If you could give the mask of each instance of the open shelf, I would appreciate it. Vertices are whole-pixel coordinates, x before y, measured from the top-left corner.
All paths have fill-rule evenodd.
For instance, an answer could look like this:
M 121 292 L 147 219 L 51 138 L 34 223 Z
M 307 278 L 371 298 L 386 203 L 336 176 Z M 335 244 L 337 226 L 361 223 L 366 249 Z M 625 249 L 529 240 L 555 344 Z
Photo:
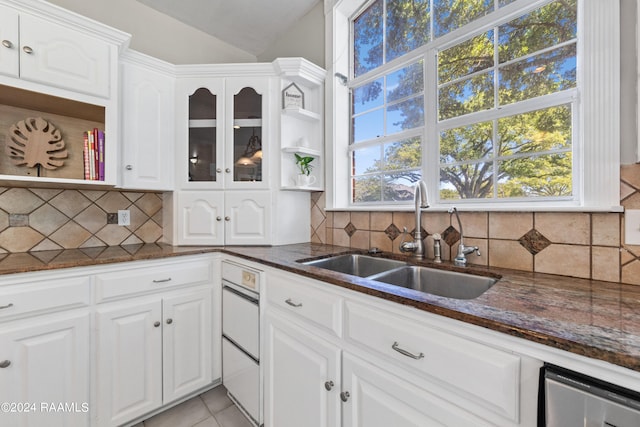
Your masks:
M 301 119 L 311 122 L 317 122 L 321 120 L 321 116 L 319 114 L 312 111 L 300 108 L 286 108 L 282 110 L 284 114 L 292 116 Z
M 283 146 L 282 151 L 286 153 L 295 153 L 302 154 L 315 157 L 320 157 L 322 153 L 318 150 L 313 149 L 306 147 L 292 146 L 290 147 L 284 147 Z

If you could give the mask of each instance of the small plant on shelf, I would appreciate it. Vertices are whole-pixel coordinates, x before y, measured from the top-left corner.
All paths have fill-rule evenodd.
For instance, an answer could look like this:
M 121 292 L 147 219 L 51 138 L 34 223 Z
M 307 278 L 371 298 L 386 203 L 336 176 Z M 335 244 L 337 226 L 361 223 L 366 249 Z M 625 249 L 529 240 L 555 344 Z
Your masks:
M 302 156 L 297 153 L 294 153 L 296 160 L 296 165 L 297 165 L 299 169 L 301 174 L 308 176 L 309 176 L 313 167 L 311 163 L 314 159 L 314 157 L 310 156 Z

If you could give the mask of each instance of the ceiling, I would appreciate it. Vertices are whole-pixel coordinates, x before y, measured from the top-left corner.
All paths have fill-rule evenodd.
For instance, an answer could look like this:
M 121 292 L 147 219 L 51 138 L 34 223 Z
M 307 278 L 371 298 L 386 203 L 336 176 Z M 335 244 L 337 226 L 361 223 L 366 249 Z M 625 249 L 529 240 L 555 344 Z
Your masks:
M 260 55 L 266 49 L 285 31 L 294 23 L 312 9 L 321 0 L 160 0 L 136 0 L 158 11 L 209 34 L 240 49 L 255 55 Z

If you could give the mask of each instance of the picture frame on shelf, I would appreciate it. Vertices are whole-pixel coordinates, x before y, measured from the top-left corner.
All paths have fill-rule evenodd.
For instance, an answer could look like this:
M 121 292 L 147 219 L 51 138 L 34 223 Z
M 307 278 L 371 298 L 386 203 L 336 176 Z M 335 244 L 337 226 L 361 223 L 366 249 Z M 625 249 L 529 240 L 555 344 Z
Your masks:
M 304 109 L 304 92 L 293 82 L 282 90 L 282 109 Z

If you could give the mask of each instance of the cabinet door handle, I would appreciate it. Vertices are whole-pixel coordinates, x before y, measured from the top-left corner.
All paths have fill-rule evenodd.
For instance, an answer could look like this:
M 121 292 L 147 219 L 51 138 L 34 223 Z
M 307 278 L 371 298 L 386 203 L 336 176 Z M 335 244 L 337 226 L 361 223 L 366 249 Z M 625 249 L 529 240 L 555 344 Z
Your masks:
M 27 54 L 33 54 L 33 49 L 29 46 L 23 46 L 23 51 Z
M 126 165 L 125 169 L 129 171 L 131 171 L 133 168 L 133 166 L 131 165 Z
M 392 346 L 392 349 L 396 351 L 405 356 L 418 360 L 424 358 L 424 353 L 421 352 L 417 355 L 410 353 L 410 352 L 399 347 L 399 343 L 398 342 L 394 342 Z
M 170 276 L 169 278 L 163 279 L 155 279 L 151 282 L 156 283 L 163 283 L 168 282 L 172 280 Z
M 9 303 L 9 304 L 2 306 L 0 306 L 0 309 L 5 309 L 13 307 L 14 305 L 13 303 Z
M 304 305 L 301 303 L 296 303 L 290 298 L 289 298 L 285 300 L 285 303 L 293 307 L 301 307 Z
M 12 363 L 8 360 L 3 360 L 5 361 L 0 362 L 0 368 L 6 368 L 10 366 L 11 364 Z
M 10 49 L 13 48 L 13 43 L 11 41 L 4 39 L 6 40 L 2 40 L 2 45 L 5 47 Z
M 225 171 L 226 173 L 230 173 L 231 171 L 231 169 L 230 168 L 226 168 Z
M 222 171 L 222 169 L 221 168 L 217 168 L 216 171 L 217 173 L 221 173 Z
M 340 397 L 343 402 L 347 402 L 350 396 L 350 393 L 347 391 L 340 393 Z
M 326 381 L 324 384 L 325 389 L 328 391 L 332 390 L 332 389 L 334 386 L 335 385 L 333 381 Z
M 153 326 L 157 328 L 158 327 L 161 325 L 161 322 L 157 321 L 155 322 L 154 322 Z
M 229 221 L 232 219 L 228 216 L 226 216 L 224 217 L 225 221 Z
M 167 319 L 166 322 L 167 324 L 171 324 L 173 323 L 173 319 L 171 318 Z
M 222 217 L 218 216 L 216 218 L 217 221 L 221 221 L 222 219 Z

